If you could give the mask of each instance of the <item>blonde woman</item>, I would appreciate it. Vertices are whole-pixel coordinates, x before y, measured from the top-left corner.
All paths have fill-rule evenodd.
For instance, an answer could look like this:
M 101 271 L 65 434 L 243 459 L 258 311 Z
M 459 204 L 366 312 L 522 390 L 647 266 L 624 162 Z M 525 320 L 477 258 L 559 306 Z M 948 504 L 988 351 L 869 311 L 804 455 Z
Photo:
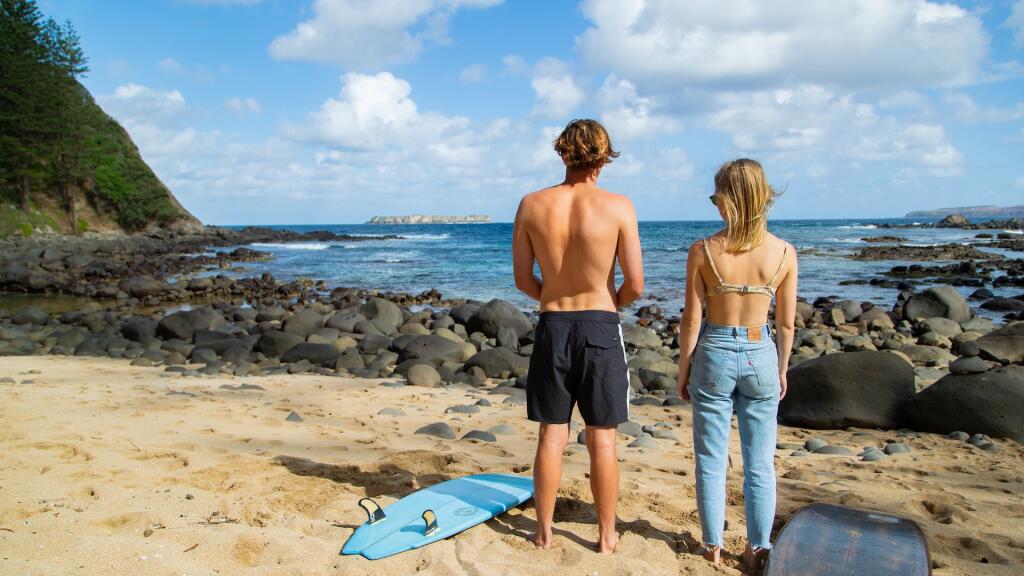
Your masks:
M 715 175 L 715 192 L 711 197 L 724 222 L 724 229 L 691 245 L 688 253 L 684 310 L 680 328 L 680 366 L 679 391 L 682 398 L 692 402 L 694 448 L 696 457 L 696 487 L 705 559 L 720 564 L 726 505 L 726 475 L 732 414 L 737 413 L 744 469 L 744 502 L 748 541 L 742 560 L 753 569 L 762 565 L 769 548 L 776 503 L 774 461 L 778 402 L 786 394 L 786 370 L 793 340 L 797 284 L 797 262 L 795 248 L 767 231 L 767 212 L 777 195 L 766 181 L 762 167 L 755 160 L 741 159 L 725 163 Z M 767 323 L 771 299 L 775 298 L 775 343 Z

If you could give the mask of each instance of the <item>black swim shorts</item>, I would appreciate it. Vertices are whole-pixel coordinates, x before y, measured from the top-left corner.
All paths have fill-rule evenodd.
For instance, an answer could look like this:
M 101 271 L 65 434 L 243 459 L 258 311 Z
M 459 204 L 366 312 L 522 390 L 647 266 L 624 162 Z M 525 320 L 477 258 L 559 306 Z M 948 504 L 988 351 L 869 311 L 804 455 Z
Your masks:
M 593 426 L 615 426 L 628 420 L 629 376 L 618 313 L 588 310 L 565 312 L 542 312 L 538 324 L 529 368 L 527 391 L 527 411 L 530 420 L 545 423 L 559 424 L 569 423 L 574 405 L 578 404 L 584 423 Z

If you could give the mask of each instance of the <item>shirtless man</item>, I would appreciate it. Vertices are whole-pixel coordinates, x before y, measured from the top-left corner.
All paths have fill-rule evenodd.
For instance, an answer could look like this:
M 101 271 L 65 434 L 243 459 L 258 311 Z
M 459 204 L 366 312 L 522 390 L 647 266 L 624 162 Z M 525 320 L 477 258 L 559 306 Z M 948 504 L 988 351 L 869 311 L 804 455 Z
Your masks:
M 526 195 L 519 206 L 513 233 L 513 259 L 516 287 L 540 303 L 541 317 L 537 327 L 528 378 L 527 403 L 529 419 L 540 423 L 534 470 L 535 503 L 538 527 L 534 542 L 543 549 L 551 545 L 553 516 L 573 406 L 577 403 L 586 426 L 585 438 L 591 462 L 590 479 L 598 516 L 599 533 L 598 552 L 613 553 L 619 538 L 615 528 L 618 491 L 618 471 L 615 438 L 617 425 L 628 420 L 629 377 L 617 310 L 634 302 L 642 293 L 644 280 L 636 214 L 630 199 L 598 188 L 596 182 L 603 166 L 617 156 L 604 127 L 594 120 L 573 120 L 553 144 L 567 168 L 564 183 Z M 616 259 L 624 277 L 623 285 L 615 289 Z M 541 279 L 534 274 L 534 261 L 539 264 Z

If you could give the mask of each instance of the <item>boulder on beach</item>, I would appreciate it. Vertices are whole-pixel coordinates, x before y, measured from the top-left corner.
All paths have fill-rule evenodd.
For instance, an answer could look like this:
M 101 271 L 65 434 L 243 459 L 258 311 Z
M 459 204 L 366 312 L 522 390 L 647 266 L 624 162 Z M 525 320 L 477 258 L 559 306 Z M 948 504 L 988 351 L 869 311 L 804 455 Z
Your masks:
M 381 298 L 370 298 L 360 309 L 360 313 L 374 325 L 379 330 L 386 335 L 395 333 L 400 325 L 403 323 L 403 317 L 401 309 L 394 303 Z
M 466 361 L 465 365 L 467 369 L 474 367 L 480 367 L 488 377 L 495 378 L 499 377 L 506 372 L 517 377 L 526 375 L 529 368 L 529 359 L 519 355 L 507 348 L 497 347 L 479 352 Z
M 634 324 L 625 324 L 621 325 L 622 337 L 624 343 L 634 348 L 645 349 L 651 349 L 660 348 L 662 344 L 660 336 L 652 329 Z
M 322 315 L 313 310 L 308 309 L 304 309 L 299 311 L 284 321 L 283 330 L 288 333 L 294 334 L 304 339 L 324 325 L 325 319 Z
M 1003 368 L 999 370 L 972 374 L 949 374 L 916 395 L 908 405 L 908 414 L 911 425 L 915 430 L 947 434 L 963 430 L 974 434 L 981 433 L 996 437 L 1010 438 L 1017 441 L 1024 441 L 1024 378 L 1017 372 Z
M 270 330 L 262 334 L 256 344 L 256 349 L 268 357 L 278 357 L 285 353 L 285 352 L 303 341 L 301 336 L 294 334 L 276 330 Z
M 1003 363 L 1024 362 L 1024 322 L 1014 322 L 984 335 L 974 341 L 983 357 L 995 360 Z
M 528 317 L 509 302 L 498 299 L 493 299 L 479 308 L 467 322 L 466 327 L 470 333 L 479 331 L 491 338 L 497 338 L 501 329 L 506 328 L 513 330 L 518 338 L 527 334 L 533 327 Z
M 911 296 L 903 307 L 903 315 L 905 319 L 912 320 L 919 318 L 927 318 L 940 317 L 949 319 L 959 323 L 967 321 L 971 316 L 971 311 L 966 299 L 962 296 L 951 286 L 931 287 L 921 293 Z
M 842 429 L 848 427 L 895 429 L 900 427 L 904 420 L 906 403 L 914 396 L 915 388 L 913 367 L 890 352 L 864 351 L 827 355 L 803 362 L 787 371 L 788 392 L 780 405 L 779 414 L 782 421 L 789 425 L 820 429 Z
M 455 362 L 461 362 L 465 359 L 462 345 L 451 340 L 438 335 L 424 335 L 414 336 L 404 344 L 399 357 L 401 361 L 416 359 L 440 362 L 448 361 Z
M 315 365 L 326 366 L 334 366 L 337 359 L 341 356 L 342 352 L 335 347 L 329 344 L 325 344 L 301 342 L 286 351 L 281 357 L 281 361 L 285 363 L 291 363 L 306 360 Z

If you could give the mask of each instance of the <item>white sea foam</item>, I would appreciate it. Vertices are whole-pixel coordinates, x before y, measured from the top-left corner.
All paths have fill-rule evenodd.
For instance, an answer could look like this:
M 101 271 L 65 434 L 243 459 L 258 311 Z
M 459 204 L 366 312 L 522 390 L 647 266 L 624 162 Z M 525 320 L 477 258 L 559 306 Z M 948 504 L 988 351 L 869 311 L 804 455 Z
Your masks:
M 294 243 L 255 243 L 251 244 L 252 247 L 257 248 L 283 249 L 294 250 L 323 250 L 329 247 L 331 244 L 311 242 L 296 242 Z
M 447 232 L 442 234 L 402 234 L 398 236 L 403 239 L 414 240 L 444 240 L 449 238 L 450 236 Z
M 1015 234 L 1019 235 L 1024 234 L 1024 230 L 1002 230 L 1001 233 Z
M 846 225 L 838 226 L 838 228 L 845 229 L 877 229 L 879 226 L 871 224 L 866 225 L 860 224 L 854 224 L 852 225 Z

